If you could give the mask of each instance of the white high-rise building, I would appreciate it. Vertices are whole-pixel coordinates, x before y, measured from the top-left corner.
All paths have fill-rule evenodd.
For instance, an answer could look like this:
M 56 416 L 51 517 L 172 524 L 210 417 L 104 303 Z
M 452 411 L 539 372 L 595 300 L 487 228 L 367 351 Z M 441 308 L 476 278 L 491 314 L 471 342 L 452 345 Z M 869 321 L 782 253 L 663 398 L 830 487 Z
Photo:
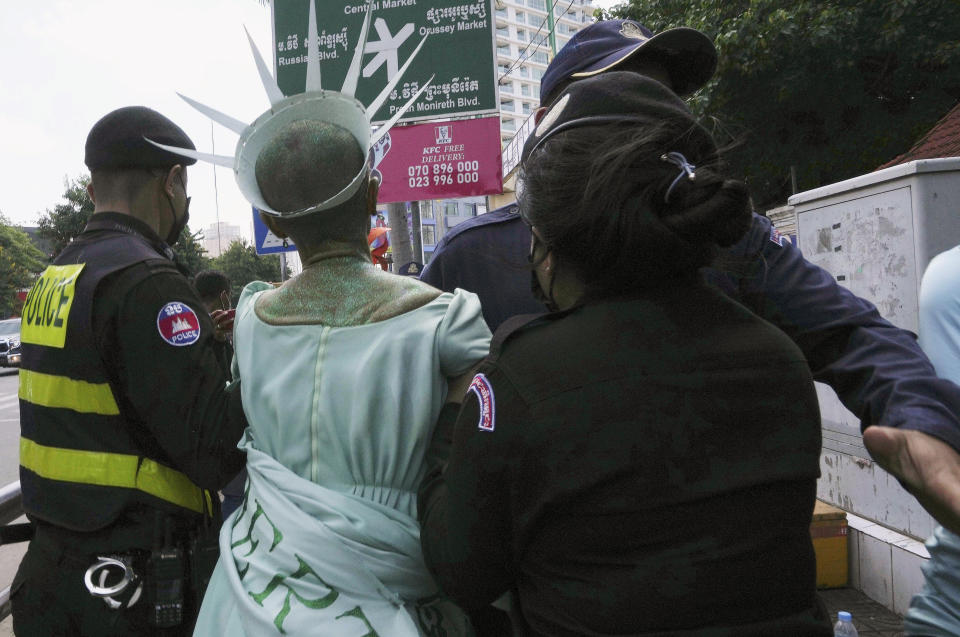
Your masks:
M 504 144 L 510 141 L 524 122 L 536 109 L 539 103 L 539 82 L 554 54 L 551 44 L 551 26 L 549 16 L 551 10 L 555 25 L 553 32 L 557 52 L 563 47 L 574 33 L 593 21 L 594 6 L 590 0 L 494 0 L 497 52 L 497 71 L 500 97 L 501 137 Z
M 213 258 L 218 256 L 227 250 L 232 242 L 243 238 L 241 227 L 224 222 L 217 222 L 209 225 L 203 229 L 203 246 L 207 253 L 207 256 Z

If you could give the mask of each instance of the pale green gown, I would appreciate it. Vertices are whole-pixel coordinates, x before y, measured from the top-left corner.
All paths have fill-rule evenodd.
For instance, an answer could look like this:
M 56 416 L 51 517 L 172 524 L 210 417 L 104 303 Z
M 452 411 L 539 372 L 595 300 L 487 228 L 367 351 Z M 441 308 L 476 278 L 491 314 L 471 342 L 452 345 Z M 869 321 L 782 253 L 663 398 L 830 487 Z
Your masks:
M 416 516 L 416 491 L 425 472 L 424 455 L 447 391 L 447 377 L 465 373 L 488 352 L 490 337 L 476 296 L 467 292 L 445 293 L 426 305 L 384 321 L 351 327 L 266 324 L 253 311 L 257 296 L 271 287 L 263 282 L 246 286 L 237 308 L 234 340 L 244 408 L 250 426 L 239 446 L 247 451 L 249 476 L 244 504 L 225 521 L 220 538 L 221 556 L 202 606 L 195 636 L 326 635 L 400 637 L 407 635 L 469 635 L 468 623 L 456 607 L 442 599 L 422 560 Z

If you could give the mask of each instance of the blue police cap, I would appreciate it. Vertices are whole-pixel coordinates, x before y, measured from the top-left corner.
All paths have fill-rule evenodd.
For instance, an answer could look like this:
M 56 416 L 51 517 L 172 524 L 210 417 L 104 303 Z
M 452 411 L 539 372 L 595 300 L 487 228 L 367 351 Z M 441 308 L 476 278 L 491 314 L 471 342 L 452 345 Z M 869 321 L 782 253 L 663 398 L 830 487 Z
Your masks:
M 671 29 L 655 34 L 637 21 L 620 19 L 595 22 L 576 33 L 552 60 L 540 82 L 540 105 L 547 106 L 546 101 L 561 83 L 567 80 L 588 77 L 616 68 L 628 60 L 640 55 L 651 56 L 664 67 L 668 74 L 676 95 L 685 96 L 699 89 L 711 78 L 717 67 L 717 53 L 714 44 L 705 34 L 692 28 L 682 27 Z

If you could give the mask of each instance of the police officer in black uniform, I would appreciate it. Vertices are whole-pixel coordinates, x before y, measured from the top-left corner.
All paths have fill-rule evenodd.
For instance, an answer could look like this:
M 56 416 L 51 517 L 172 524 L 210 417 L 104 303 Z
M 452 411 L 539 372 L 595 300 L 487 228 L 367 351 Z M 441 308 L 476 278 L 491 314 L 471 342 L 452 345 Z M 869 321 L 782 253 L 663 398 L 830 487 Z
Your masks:
M 522 152 L 520 210 L 534 237 L 529 248 L 534 292 L 552 313 L 510 319 L 499 328 L 451 428 L 447 419 L 438 424 L 438 456 L 449 443 L 449 464 L 429 474 L 419 492 L 418 509 L 424 558 L 446 596 L 469 612 L 482 609 L 508 591 L 515 592 L 514 618 L 522 635 L 691 635 L 825 637 L 832 634 L 829 620 L 815 593 L 815 557 L 809 531 L 819 471 L 820 417 L 812 378 L 802 351 L 779 330 L 707 284 L 698 270 L 747 231 L 752 217 L 745 184 L 726 176 L 712 139 L 679 98 L 659 82 L 636 73 L 610 72 L 571 83 L 528 139 Z
M 86 141 L 85 162 L 92 172 L 89 192 L 97 207 L 85 229 L 46 269 L 28 295 L 23 312 L 23 362 L 19 390 L 21 414 L 20 471 L 24 510 L 36 531 L 12 585 L 13 626 L 17 635 L 100 635 L 189 634 L 198 608 L 195 596 L 215 559 L 219 506 L 214 494 L 243 466 L 244 456 L 234 447 L 246 425 L 238 386 L 229 391 L 220 348 L 213 346 L 215 326 L 192 287 L 174 264 L 171 246 L 187 223 L 189 202 L 185 164 L 193 163 L 150 142 L 194 148 L 185 132 L 164 116 L 146 107 L 122 107 L 96 122 Z

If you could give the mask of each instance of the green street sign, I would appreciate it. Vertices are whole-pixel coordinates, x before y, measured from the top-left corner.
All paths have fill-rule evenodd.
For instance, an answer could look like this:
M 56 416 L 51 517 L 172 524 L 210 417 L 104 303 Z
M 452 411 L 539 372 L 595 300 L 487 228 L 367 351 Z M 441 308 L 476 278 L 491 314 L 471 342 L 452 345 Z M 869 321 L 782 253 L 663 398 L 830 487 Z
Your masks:
M 370 104 L 404 64 L 426 35 L 426 42 L 389 97 L 372 119 L 383 123 L 433 76 L 433 81 L 400 121 L 411 121 L 490 113 L 498 111 L 496 86 L 494 17 L 490 0 L 375 0 L 355 97 L 365 104 Z M 319 40 L 321 82 L 324 89 L 340 90 L 360 36 L 367 6 L 364 0 L 315 0 Z M 274 0 L 272 4 L 276 77 L 279 87 L 287 96 L 303 92 L 306 78 L 309 0 Z

